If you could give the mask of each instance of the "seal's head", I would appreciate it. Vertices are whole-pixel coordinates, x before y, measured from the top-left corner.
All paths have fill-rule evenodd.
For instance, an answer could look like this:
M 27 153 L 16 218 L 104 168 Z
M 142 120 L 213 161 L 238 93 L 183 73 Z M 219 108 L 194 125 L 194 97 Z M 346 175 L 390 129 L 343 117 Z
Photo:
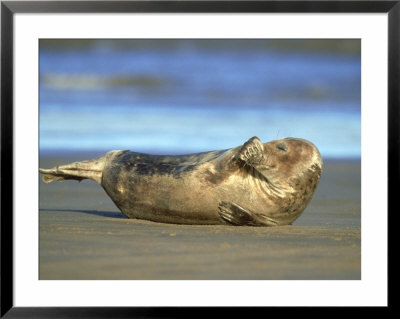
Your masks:
M 290 184 L 292 186 L 299 184 L 310 183 L 317 186 L 321 174 L 322 166 L 322 161 L 321 156 L 316 146 L 307 140 L 296 138 L 284 138 L 263 144 L 264 158 L 255 168 L 272 183 L 277 186 Z

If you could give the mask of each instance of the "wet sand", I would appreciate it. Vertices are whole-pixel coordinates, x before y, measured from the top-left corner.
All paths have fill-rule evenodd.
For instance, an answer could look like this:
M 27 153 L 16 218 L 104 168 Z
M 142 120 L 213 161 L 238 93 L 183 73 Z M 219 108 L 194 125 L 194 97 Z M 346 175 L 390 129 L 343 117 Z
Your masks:
M 361 279 L 361 183 L 360 161 L 348 160 L 325 160 L 322 178 L 312 201 L 297 221 L 292 226 L 274 227 L 200 226 L 165 224 L 125 218 L 99 185 L 91 181 L 85 180 L 79 183 L 75 181 L 54 182 L 49 184 L 39 182 L 40 197 L 39 212 L 39 279 L 44 280 L 94 279 L 98 280 L 113 279 L 129 280 L 136 279 L 180 279 L 219 280 L 227 279 L 282 280 L 311 279 L 354 280 Z M 46 168 L 74 161 L 92 158 L 101 154 L 88 154 L 77 153 L 67 156 L 40 155 L 40 166 Z

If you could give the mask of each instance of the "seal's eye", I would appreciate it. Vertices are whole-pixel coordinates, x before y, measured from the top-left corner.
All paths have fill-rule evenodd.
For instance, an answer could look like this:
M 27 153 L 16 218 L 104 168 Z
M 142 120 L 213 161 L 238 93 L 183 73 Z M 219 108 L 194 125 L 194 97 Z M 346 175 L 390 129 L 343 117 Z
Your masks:
M 286 153 L 287 149 L 287 146 L 284 144 L 279 144 L 275 147 L 278 149 L 282 151 L 285 151 Z

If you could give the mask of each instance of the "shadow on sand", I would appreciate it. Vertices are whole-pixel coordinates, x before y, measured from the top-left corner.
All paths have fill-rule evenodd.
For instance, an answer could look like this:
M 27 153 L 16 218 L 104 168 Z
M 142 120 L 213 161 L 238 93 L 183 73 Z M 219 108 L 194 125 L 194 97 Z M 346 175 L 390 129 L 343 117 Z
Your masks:
M 126 215 L 125 217 L 121 212 L 109 212 L 105 211 L 89 210 L 85 210 L 57 209 L 40 209 L 41 211 L 45 211 L 50 212 L 48 211 L 67 212 L 75 212 L 82 213 L 99 216 L 104 217 L 112 218 L 127 219 Z

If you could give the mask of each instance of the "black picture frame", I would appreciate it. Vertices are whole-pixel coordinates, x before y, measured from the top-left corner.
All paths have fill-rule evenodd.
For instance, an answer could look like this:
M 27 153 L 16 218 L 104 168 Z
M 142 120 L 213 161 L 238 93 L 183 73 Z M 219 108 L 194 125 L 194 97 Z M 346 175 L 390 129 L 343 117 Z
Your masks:
M 1 313 L 1 317 L 12 318 L 98 318 L 165 317 L 172 318 L 184 316 L 205 315 L 204 312 L 212 312 L 214 316 L 226 316 L 226 309 L 222 308 L 213 309 L 207 308 L 193 310 L 192 308 L 138 308 L 124 307 L 120 308 L 100 307 L 13 307 L 13 216 L 9 212 L 13 212 L 13 46 L 13 19 L 15 13 L 107 13 L 130 12 L 142 13 L 146 12 L 173 13 L 202 13 L 242 12 L 289 13 L 293 12 L 316 13 L 388 13 L 388 19 L 388 118 L 388 219 L 396 208 L 395 197 L 396 185 L 399 179 L 398 165 L 399 161 L 399 138 L 400 72 L 400 1 L 358 1 L 1 1 Z M 247 308 L 235 309 L 235 315 L 249 314 Z M 391 303 L 389 296 L 388 302 L 389 308 Z M 388 228 L 388 234 L 392 233 Z

